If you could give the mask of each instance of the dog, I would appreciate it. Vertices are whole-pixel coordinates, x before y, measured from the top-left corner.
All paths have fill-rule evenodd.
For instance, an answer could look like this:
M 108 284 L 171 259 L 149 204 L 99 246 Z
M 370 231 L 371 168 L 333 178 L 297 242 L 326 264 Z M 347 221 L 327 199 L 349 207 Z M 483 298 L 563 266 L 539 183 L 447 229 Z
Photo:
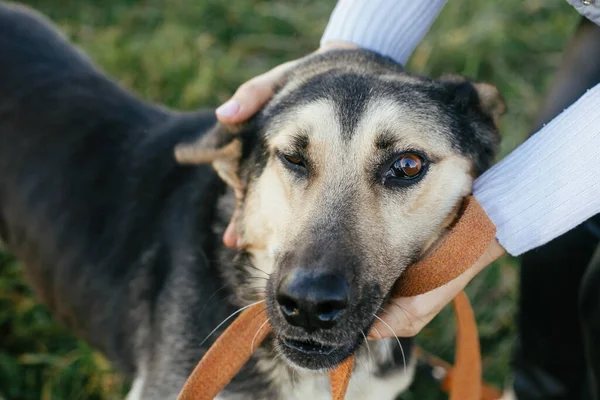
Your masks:
M 463 197 L 470 193 L 473 179 L 491 165 L 499 142 L 497 123 L 505 104 L 495 87 L 454 76 L 434 80 L 409 73 L 388 58 L 360 49 L 309 55 L 280 82 L 273 99 L 253 118 L 241 126 L 224 126 L 216 122 L 213 110 L 182 113 L 142 101 L 102 73 L 83 53 L 73 47 L 42 15 L 19 5 L 0 3 L 0 238 L 20 260 L 38 297 L 63 324 L 105 354 L 117 368 L 134 380 L 128 399 L 174 399 L 196 363 L 235 314 L 253 303 L 264 302 L 273 332 L 218 399 L 329 399 L 327 371 L 353 353 L 359 358 L 347 398 L 393 399 L 411 383 L 415 364 L 412 339 L 367 341 L 366 334 L 389 299 L 388 293 L 405 268 L 435 246 L 453 220 Z M 228 228 L 238 237 L 237 249 L 226 248 L 220 239 Z

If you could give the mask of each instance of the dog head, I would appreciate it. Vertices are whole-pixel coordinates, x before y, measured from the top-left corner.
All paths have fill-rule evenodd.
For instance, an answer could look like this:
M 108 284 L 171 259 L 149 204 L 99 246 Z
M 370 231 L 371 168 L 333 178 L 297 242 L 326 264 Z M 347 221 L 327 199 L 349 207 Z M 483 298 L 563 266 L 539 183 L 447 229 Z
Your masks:
M 470 193 L 473 179 L 490 165 L 499 140 L 495 123 L 505 108 L 496 88 L 457 77 L 433 80 L 409 74 L 390 60 L 365 51 L 335 51 L 309 57 L 286 76 L 270 103 L 239 133 L 218 127 L 213 135 L 221 139 L 202 138 L 213 150 L 213 165 L 235 189 L 238 204 L 233 224 L 241 245 L 237 263 L 246 272 L 236 290 L 258 288 L 258 292 L 247 292 L 265 300 L 269 319 L 274 331 L 276 348 L 292 365 L 312 369 L 321 369 L 334 367 L 358 347 L 402 271 L 421 256 L 437 240 L 452 221 L 462 198 Z

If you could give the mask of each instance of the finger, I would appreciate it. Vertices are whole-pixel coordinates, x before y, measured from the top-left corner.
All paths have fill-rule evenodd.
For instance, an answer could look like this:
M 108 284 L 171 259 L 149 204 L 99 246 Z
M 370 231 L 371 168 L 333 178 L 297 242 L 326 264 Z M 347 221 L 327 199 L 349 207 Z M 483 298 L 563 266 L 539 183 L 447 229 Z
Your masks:
M 506 252 L 496 239 L 489 246 L 485 253 L 468 269 L 462 274 L 446 284 L 432 291 L 414 297 L 400 297 L 392 299 L 385 308 L 385 313 L 380 316 L 390 327 L 377 320 L 369 334 L 370 338 L 376 339 L 397 336 L 406 337 L 414 336 L 420 332 L 459 292 L 463 290 L 466 286 L 483 268 L 502 256 Z
M 403 310 L 396 313 L 387 312 L 380 315 L 367 334 L 367 338 L 371 340 L 376 340 L 385 338 L 402 337 L 411 337 L 416 336 L 429 321 L 415 315 L 410 310 Z
M 221 122 L 228 124 L 233 124 L 240 123 L 248 119 L 258 111 L 273 95 L 273 87 L 268 79 L 261 76 L 253 79 L 240 86 L 232 98 L 215 110 L 217 117 Z
M 223 235 L 222 239 L 225 246 L 229 248 L 235 249 L 240 247 L 242 242 L 240 237 L 237 232 L 237 227 L 238 221 L 241 213 L 238 207 L 234 212 L 226 229 Z
M 233 124 L 242 122 L 246 120 L 256 113 L 273 96 L 275 87 L 284 75 L 287 70 L 292 66 L 291 62 L 279 66 L 262 75 L 258 76 L 243 84 L 239 87 L 231 99 L 219 107 L 216 111 L 217 118 L 222 122 L 228 124 Z
M 405 337 L 411 337 L 416 335 L 465 287 L 476 273 L 470 269 L 445 285 L 426 293 L 411 297 L 401 297 L 392 299 L 385 309 L 388 312 L 380 316 L 389 327 L 378 320 L 374 325 L 373 329 L 375 337 L 393 337 L 394 335 Z
M 468 284 L 478 271 L 472 268 L 446 284 L 429 292 L 419 295 L 411 297 L 401 297 L 392 299 L 386 307 L 386 312 L 379 317 L 386 323 L 377 320 L 370 334 L 375 338 L 379 338 L 394 337 L 394 334 L 400 337 L 411 337 L 416 335 Z
M 226 247 L 231 248 L 236 248 L 236 247 L 238 240 L 237 235 L 235 231 L 234 223 L 230 222 L 227 227 L 223 235 L 223 242 Z

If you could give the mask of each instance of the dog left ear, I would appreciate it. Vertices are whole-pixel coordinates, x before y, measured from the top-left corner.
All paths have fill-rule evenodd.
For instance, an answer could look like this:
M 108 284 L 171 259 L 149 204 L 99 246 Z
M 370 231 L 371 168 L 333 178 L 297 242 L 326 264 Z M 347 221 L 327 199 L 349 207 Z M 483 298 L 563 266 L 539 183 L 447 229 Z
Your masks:
M 242 196 L 242 184 L 239 178 L 238 172 L 240 159 L 242 154 L 242 144 L 240 138 L 240 133 L 244 127 L 240 125 L 225 125 L 218 122 L 213 128 L 194 142 L 178 144 L 175 148 L 175 158 L 179 163 L 197 165 L 210 163 L 217 173 L 227 184 L 233 188 L 238 199 Z
M 496 87 L 490 84 L 478 82 L 472 82 L 461 76 L 450 75 L 441 78 L 442 81 L 449 85 L 452 98 L 452 102 L 466 108 L 476 106 L 483 113 L 491 118 L 495 126 L 498 127 L 501 116 L 506 112 L 506 105 L 504 99 Z

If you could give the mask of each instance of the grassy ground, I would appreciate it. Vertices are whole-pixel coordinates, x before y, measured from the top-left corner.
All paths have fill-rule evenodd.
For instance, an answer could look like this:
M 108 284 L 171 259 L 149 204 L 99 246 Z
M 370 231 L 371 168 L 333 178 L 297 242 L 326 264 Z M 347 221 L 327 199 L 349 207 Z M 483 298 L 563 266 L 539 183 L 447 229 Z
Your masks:
M 190 109 L 203 105 L 215 105 L 226 98 L 242 81 L 286 60 L 301 56 L 314 49 L 334 4 L 334 0 L 228 0 L 142 0 L 32 0 L 24 2 L 48 15 L 107 72 L 144 97 L 173 107 Z M 561 56 L 561 50 L 578 22 L 578 15 L 562 0 L 452 0 L 408 63 L 411 70 L 435 76 L 445 73 L 459 73 L 496 84 L 507 99 L 509 111 L 503 123 L 503 155 L 520 143 L 526 136 Z M 0 399 L 111 399 L 121 397 L 128 386 L 102 357 L 58 325 L 35 299 L 25 282 L 17 262 L 5 253 L 0 253 Z M 510 353 L 515 333 L 514 317 L 518 282 L 515 261 L 505 258 L 479 276 L 468 289 L 476 310 L 484 355 L 485 377 L 498 385 L 502 384 L 509 370 Z M 447 359 L 452 357 L 454 332 L 451 312 L 445 310 L 419 337 L 420 343 L 429 350 Z M 401 397 L 406 400 L 445 398 L 434 390 L 426 377 L 419 377 L 412 390 Z

